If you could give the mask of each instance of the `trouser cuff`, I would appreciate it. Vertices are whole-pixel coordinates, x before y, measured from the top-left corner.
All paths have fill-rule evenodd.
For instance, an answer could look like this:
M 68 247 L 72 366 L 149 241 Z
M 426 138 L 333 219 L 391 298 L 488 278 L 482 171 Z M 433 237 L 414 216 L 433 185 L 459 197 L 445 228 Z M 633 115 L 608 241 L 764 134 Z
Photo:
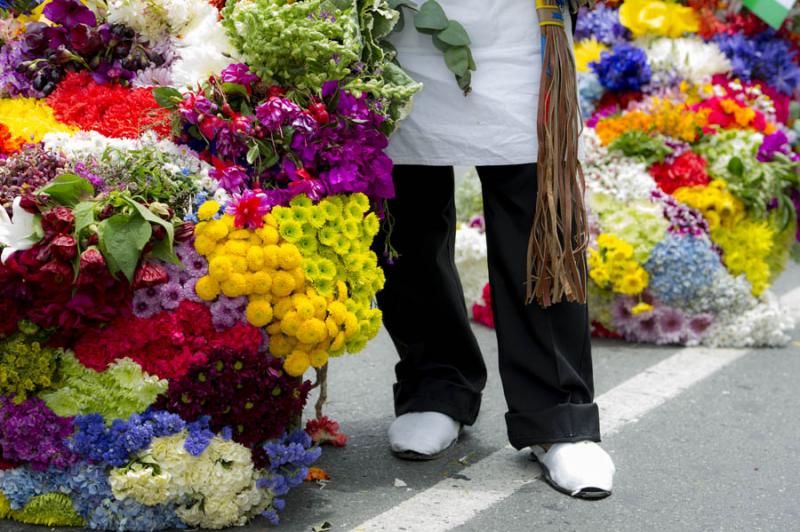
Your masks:
M 542 411 L 506 413 L 506 419 L 510 444 L 519 450 L 537 444 L 589 441 L 600 442 L 599 411 L 595 403 L 588 404 L 562 404 Z
M 397 416 L 412 412 L 434 411 L 445 414 L 464 425 L 471 425 L 475 423 L 480 409 L 481 401 L 481 394 L 447 381 L 435 380 L 426 380 L 421 382 L 409 383 L 402 382 L 394 384 L 395 412 Z

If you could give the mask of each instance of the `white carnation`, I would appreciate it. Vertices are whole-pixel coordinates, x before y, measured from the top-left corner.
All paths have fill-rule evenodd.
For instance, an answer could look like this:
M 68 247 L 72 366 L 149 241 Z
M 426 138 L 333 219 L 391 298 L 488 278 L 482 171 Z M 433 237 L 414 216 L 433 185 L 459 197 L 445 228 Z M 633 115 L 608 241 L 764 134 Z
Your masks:
M 473 304 L 481 300 L 483 288 L 488 281 L 487 247 L 485 235 L 477 228 L 461 225 L 456 232 L 455 255 L 455 261 L 461 280 L 464 292 L 465 302 L 468 308 Z

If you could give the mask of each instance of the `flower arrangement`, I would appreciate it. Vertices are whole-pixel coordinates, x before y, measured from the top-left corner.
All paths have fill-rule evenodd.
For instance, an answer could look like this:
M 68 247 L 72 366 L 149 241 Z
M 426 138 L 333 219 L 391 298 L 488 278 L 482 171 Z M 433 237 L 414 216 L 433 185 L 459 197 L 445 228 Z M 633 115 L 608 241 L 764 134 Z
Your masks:
M 319 414 L 302 428 L 301 415 L 312 388 L 325 389 L 329 359 L 362 350 L 379 331 L 382 315 L 373 302 L 385 279 L 372 247 L 393 190 L 391 161 L 384 153 L 390 134 L 420 87 L 400 69 L 384 41 L 401 16 L 386 0 L 338 2 L 268 0 L 208 3 L 204 0 L 119 0 L 85 4 L 76 0 L 7 3 L 0 6 L 0 354 L 0 517 L 35 524 L 122 531 L 241 526 L 260 515 L 277 525 L 286 494 L 306 480 L 323 444 L 343 446 L 347 439 L 335 422 Z
M 605 3 L 593 11 L 579 13 L 575 39 L 579 94 L 586 121 L 583 161 L 590 215 L 589 276 L 589 310 L 594 335 L 658 344 L 729 346 L 785 345 L 792 323 L 768 289 L 800 246 L 797 207 L 800 203 L 800 117 L 788 100 L 800 98 L 800 51 L 796 24 L 787 23 L 777 32 L 740 6 L 713 1 L 665 2 L 661 0 L 626 0 Z M 472 296 L 476 322 L 491 323 L 490 306 L 480 294 Z

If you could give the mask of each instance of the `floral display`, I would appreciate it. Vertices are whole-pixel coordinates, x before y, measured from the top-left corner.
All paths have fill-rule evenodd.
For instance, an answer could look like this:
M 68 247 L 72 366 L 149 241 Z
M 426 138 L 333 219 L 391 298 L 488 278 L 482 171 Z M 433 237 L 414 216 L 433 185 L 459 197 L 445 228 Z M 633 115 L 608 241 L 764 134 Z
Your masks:
M 800 107 L 789 102 L 800 100 L 800 35 L 790 21 L 800 15 L 796 7 L 782 28 L 776 32 L 740 5 L 710 0 L 667 2 L 660 0 L 628 0 L 606 3 L 578 16 L 575 46 L 581 107 L 585 120 L 583 164 L 590 219 L 589 274 L 589 309 L 594 335 L 646 343 L 743 347 L 785 345 L 792 325 L 791 313 L 783 312 L 768 288 L 800 249 L 798 226 L 800 198 Z M 467 296 L 475 321 L 492 326 L 489 289 Z M 462 240 L 456 255 L 468 253 L 476 244 Z M 479 206 L 459 216 L 478 214 Z M 476 286 L 476 279 L 468 278 L 466 286 Z
M 343 447 L 348 439 L 317 404 L 317 419 L 300 419 L 312 389 L 325 390 L 329 359 L 363 350 L 382 325 L 374 297 L 386 281 L 373 245 L 394 192 L 387 140 L 420 88 L 397 64 L 385 40 L 401 18 L 388 0 L 302 1 L 113 0 L 98 3 L 75 0 L 0 2 L 0 341 L 0 517 L 45 526 L 82 526 L 97 530 L 136 531 L 239 526 L 260 516 L 276 525 L 287 493 L 308 479 L 327 477 L 313 466 L 324 443 Z

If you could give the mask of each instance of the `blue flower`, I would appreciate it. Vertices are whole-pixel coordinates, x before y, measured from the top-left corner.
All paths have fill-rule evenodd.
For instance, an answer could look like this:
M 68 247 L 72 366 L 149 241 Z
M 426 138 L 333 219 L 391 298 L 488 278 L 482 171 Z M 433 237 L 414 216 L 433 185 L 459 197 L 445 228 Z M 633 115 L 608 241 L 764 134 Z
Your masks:
M 748 37 L 741 33 L 735 34 L 716 34 L 713 39 L 731 62 L 734 75 L 746 81 L 757 80 L 764 80 L 783 94 L 791 95 L 800 85 L 800 66 L 794 62 L 797 51 L 792 49 L 789 42 L 781 38 L 772 30 L 767 30 L 752 37 Z
M 713 250 L 710 240 L 706 238 L 670 233 L 667 237 L 656 245 L 644 266 L 650 276 L 649 289 L 658 300 L 668 305 L 680 308 L 687 307 L 698 293 L 708 289 L 714 281 L 716 272 L 723 267 L 718 256 Z
M 589 65 L 596 74 L 601 84 L 609 90 L 618 91 L 637 91 L 650 82 L 652 74 L 645 52 L 641 49 L 635 46 L 627 44 L 619 44 L 611 51 L 603 51 L 599 62 L 593 62 Z
M 598 41 L 608 45 L 611 45 L 628 40 L 630 32 L 620 23 L 618 10 L 601 4 L 590 11 L 583 7 L 579 12 L 575 29 L 575 33 L 574 37 L 576 41 L 587 39 L 594 37 Z

